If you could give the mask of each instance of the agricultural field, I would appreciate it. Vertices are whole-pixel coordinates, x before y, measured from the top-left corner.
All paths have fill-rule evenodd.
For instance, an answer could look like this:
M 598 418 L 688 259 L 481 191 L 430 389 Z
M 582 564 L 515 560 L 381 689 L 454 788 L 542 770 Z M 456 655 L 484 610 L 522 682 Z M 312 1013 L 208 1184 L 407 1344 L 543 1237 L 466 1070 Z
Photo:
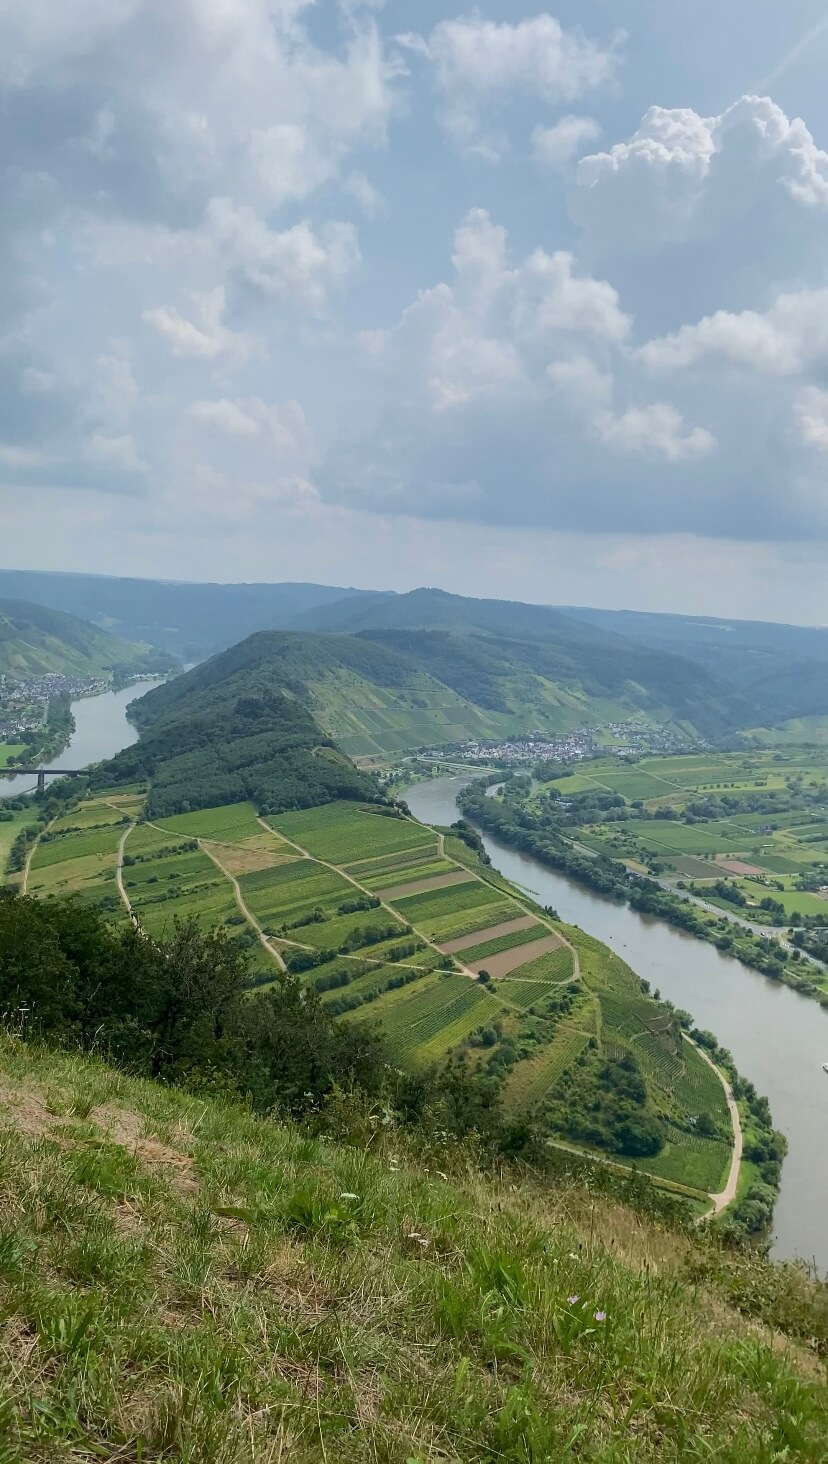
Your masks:
M 399 1068 L 416 1073 L 457 1059 L 493 1081 L 511 1115 L 535 1119 L 560 1134 L 558 1091 L 613 1055 L 632 1054 L 647 1088 L 647 1109 L 668 1116 L 669 1140 L 657 1158 L 661 1174 L 695 1184 L 717 1177 L 728 1152 L 726 1130 L 702 1144 L 693 1132 L 694 1118 L 704 1110 L 720 1125 L 724 1096 L 718 1079 L 682 1041 L 665 1009 L 644 995 L 635 974 L 598 942 L 547 917 L 456 840 L 446 838 L 447 854 L 433 831 L 408 819 L 387 818 L 360 805 L 339 803 L 262 820 L 250 804 L 239 803 L 146 823 L 139 793 L 88 798 L 47 831 L 33 852 L 31 880 L 38 893 L 75 891 L 127 920 L 116 877 L 121 845 L 124 894 L 133 916 L 148 935 L 162 936 L 176 918 L 195 917 L 202 925 L 224 925 L 251 950 L 253 982 L 266 986 L 283 961 L 339 1021 L 377 1026 Z
M 32 855 L 27 888 L 30 894 L 60 896 L 73 895 L 86 901 L 103 904 L 112 914 L 126 916 L 115 883 L 119 845 L 131 822 L 136 806 L 140 806 L 140 801 L 122 797 L 118 802 L 101 799 L 91 799 L 82 807 L 57 820 L 43 833 Z
M 649 758 L 619 769 L 618 759 L 601 759 L 580 765 L 575 776 L 540 785 L 532 801 L 542 800 L 551 787 L 567 800 L 611 794 L 624 799 L 628 812 L 602 821 L 599 806 L 595 823 L 578 819 L 576 838 L 587 848 L 624 860 L 632 870 L 654 872 L 673 882 L 690 881 L 695 892 L 723 910 L 764 923 L 797 923 L 801 920 L 828 921 L 828 900 L 822 887 L 828 888 L 828 747 L 791 747 L 731 753 Z M 724 878 L 745 900 L 724 898 L 712 887 Z M 777 911 L 763 914 L 762 901 L 775 900 Z
M 339 802 L 315 809 L 271 817 L 267 821 L 274 829 L 318 859 L 338 864 L 427 847 L 437 853 L 437 837 L 431 830 L 410 820 L 384 816 L 367 805 Z

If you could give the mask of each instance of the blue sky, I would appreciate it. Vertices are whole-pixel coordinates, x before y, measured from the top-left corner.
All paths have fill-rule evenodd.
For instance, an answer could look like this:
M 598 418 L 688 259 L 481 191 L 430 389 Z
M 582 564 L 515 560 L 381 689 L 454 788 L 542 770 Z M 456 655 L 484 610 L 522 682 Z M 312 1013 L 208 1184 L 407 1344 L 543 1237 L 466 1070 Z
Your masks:
M 0 171 L 0 493 L 6 565 L 217 579 L 302 579 L 403 589 L 419 584 L 535 600 L 828 622 L 828 93 L 828 15 L 820 3 L 604 0 L 542 8 L 512 0 L 457 8 L 422 0 L 84 0 L 31 0 L 0 10 Z

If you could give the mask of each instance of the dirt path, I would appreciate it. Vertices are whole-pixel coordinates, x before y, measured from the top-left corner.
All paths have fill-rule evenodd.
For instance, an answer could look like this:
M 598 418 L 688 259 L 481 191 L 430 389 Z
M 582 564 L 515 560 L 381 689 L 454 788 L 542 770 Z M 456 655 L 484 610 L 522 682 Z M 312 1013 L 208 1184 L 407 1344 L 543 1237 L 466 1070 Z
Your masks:
M 120 897 L 134 926 L 139 928 L 139 920 L 132 906 L 124 885 L 123 878 L 124 854 L 126 841 L 136 826 L 134 821 L 124 831 L 118 844 L 116 871 L 116 882 Z
M 43 836 L 52 829 L 53 825 L 57 822 L 60 815 L 58 815 L 45 825 L 31 845 L 28 851 L 22 874 L 21 891 L 24 896 L 28 893 L 28 886 L 32 861 Z
M 280 832 L 278 836 L 304 857 L 314 860 L 317 864 L 340 876 L 351 884 L 363 894 L 373 898 L 380 898 L 380 908 L 397 921 L 401 918 L 391 905 L 361 884 L 357 879 L 335 864 L 317 858 L 297 843 Z M 412 932 L 440 956 L 444 954 L 434 940 L 412 925 Z M 477 974 L 461 962 L 463 973 L 473 980 L 477 980 Z M 270 834 L 275 833 L 260 816 L 256 819 Z
M 238 879 L 226 869 L 204 840 L 198 839 L 198 845 L 201 850 L 231 884 L 238 909 L 255 932 L 262 946 L 275 961 L 279 969 L 283 974 L 288 970 L 281 954 L 271 943 L 259 922 L 247 905 L 244 900 Z
M 732 1125 L 734 1142 L 731 1166 L 725 1187 L 719 1194 L 711 1194 L 712 1208 L 703 1218 L 718 1215 L 736 1199 L 743 1148 L 743 1137 L 738 1107 L 731 1087 L 725 1076 L 705 1052 L 695 1043 L 691 1043 L 706 1063 L 713 1069 L 723 1086 L 726 1097 Z

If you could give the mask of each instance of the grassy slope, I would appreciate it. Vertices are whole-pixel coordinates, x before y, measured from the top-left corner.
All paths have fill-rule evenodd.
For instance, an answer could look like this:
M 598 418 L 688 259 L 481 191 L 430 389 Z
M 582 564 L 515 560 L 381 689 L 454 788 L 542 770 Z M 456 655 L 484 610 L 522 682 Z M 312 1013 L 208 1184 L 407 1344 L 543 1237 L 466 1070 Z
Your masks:
M 395 1130 L 351 1121 L 354 1148 L 322 1141 L 218 1101 L 127 1079 L 88 1059 L 41 1054 L 4 1037 L 0 1042 L 0 1256 L 3 1326 L 0 1336 L 0 1452 L 11 1460 L 171 1459 L 210 1464 L 454 1460 L 543 1461 L 573 1457 L 601 1462 L 822 1460 L 828 1415 L 816 1352 L 827 1336 L 824 1301 L 797 1271 L 723 1255 L 708 1236 L 674 1233 L 571 1179 L 543 1188 L 529 1181 L 485 1180 L 445 1150 L 415 1153 Z
M 752 714 L 734 704 L 727 691 L 698 668 L 557 617 L 541 621 L 524 636 L 513 612 L 501 624 L 483 611 L 495 602 L 475 602 L 444 595 L 421 611 L 422 599 L 402 597 L 374 602 L 374 628 L 363 630 L 359 618 L 345 617 L 341 628 L 358 634 L 261 632 L 200 666 L 139 704 L 137 716 L 145 726 L 202 706 L 206 698 L 222 698 L 230 687 L 240 696 L 287 693 L 306 703 L 318 722 L 350 755 L 363 756 L 473 737 L 492 738 L 535 728 L 558 731 L 640 715 L 653 720 L 691 722 L 704 732 L 719 733 Z M 384 628 L 383 615 L 398 614 L 404 601 L 415 618 L 410 628 Z M 446 601 L 451 608 L 448 624 L 443 625 Z M 337 616 L 330 612 L 331 628 L 338 630 Z
M 0 600 L 0 673 L 22 678 L 49 673 L 89 676 L 103 676 L 119 671 L 163 669 L 172 663 L 162 653 L 148 651 L 146 646 L 130 643 L 75 617 L 23 601 Z

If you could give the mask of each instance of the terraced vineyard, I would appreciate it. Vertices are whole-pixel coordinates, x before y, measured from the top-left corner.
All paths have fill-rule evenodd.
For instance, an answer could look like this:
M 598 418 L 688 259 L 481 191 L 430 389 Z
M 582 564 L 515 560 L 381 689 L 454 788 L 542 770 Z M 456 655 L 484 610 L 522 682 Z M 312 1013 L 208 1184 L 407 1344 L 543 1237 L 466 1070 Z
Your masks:
M 49 829 L 32 856 L 31 881 L 38 893 L 74 889 L 128 918 L 116 881 L 119 845 L 123 847 L 122 887 L 135 918 L 150 935 L 161 935 L 175 919 L 192 916 L 204 925 L 225 924 L 250 947 L 257 986 L 278 978 L 280 964 L 295 972 L 339 1021 L 379 1026 L 394 1064 L 414 1072 L 460 1058 L 492 1080 L 511 1114 L 545 1116 L 561 1082 L 584 1064 L 633 1055 L 646 1084 L 648 1106 L 670 1118 L 669 1139 L 651 1171 L 668 1179 L 692 1175 L 714 1182 L 727 1156 L 727 1110 L 719 1078 L 680 1037 L 666 1008 L 643 994 L 636 975 L 598 942 L 547 917 L 455 840 L 447 838 L 448 855 L 434 832 L 405 817 L 347 802 L 261 820 L 251 803 L 234 804 L 144 823 L 139 795 L 101 795 L 85 802 Z M 724 1136 L 694 1143 L 693 1122 L 704 1111 Z

